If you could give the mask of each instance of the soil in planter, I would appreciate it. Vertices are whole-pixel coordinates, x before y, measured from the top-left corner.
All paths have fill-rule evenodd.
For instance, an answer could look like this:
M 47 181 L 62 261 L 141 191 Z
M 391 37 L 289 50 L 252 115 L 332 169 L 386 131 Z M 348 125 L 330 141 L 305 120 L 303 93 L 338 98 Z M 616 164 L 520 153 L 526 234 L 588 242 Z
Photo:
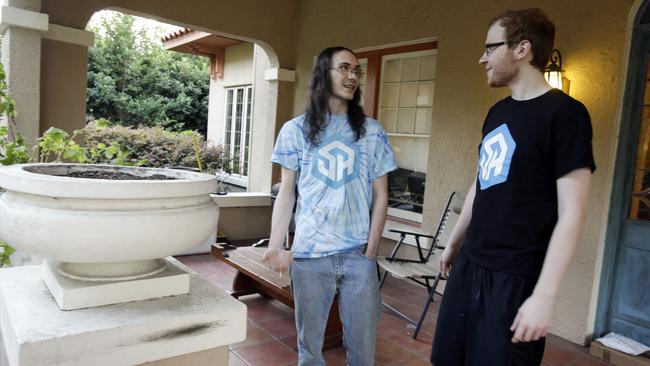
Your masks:
M 139 176 L 126 173 L 122 172 L 108 171 L 102 171 L 96 170 L 94 171 L 86 171 L 72 172 L 65 174 L 49 174 L 51 175 L 69 177 L 78 178 L 97 179 L 120 180 L 175 180 L 178 178 L 157 174 L 149 176 Z

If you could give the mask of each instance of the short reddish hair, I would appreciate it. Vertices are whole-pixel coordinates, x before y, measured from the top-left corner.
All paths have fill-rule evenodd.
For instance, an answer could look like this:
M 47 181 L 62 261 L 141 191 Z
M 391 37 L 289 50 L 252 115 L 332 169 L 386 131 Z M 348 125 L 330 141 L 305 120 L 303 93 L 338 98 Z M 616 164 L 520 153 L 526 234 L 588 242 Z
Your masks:
M 524 40 L 528 40 L 531 44 L 533 53 L 533 58 L 530 63 L 541 71 L 544 71 L 552 52 L 555 33 L 555 26 L 541 9 L 537 8 L 530 8 L 519 10 L 508 10 L 502 14 L 495 17 L 489 23 L 489 27 L 498 22 L 505 30 L 506 44 L 510 47 Z

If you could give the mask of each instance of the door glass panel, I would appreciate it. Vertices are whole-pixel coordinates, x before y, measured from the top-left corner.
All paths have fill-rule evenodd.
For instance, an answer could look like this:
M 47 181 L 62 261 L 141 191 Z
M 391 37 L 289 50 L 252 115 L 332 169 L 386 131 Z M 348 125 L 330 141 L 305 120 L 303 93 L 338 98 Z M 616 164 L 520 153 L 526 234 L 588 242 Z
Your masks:
M 637 151 L 634 168 L 633 183 L 629 218 L 635 220 L 641 220 L 650 221 L 650 86 L 650 71 L 646 76 L 646 85 L 642 113 L 642 118 L 637 147 Z
M 430 82 L 423 82 L 419 83 L 418 87 L 417 100 L 417 107 L 433 107 L 433 95 L 434 85 L 432 81 Z
M 397 107 L 399 94 L 399 89 L 400 85 L 395 83 L 385 83 L 382 90 L 381 95 L 381 101 L 380 108 L 393 107 Z
M 383 82 L 396 82 L 400 81 L 401 59 L 397 58 L 398 59 L 392 59 L 385 62 L 384 69 Z
M 379 114 L 380 121 L 383 125 L 387 133 L 392 133 L 396 131 L 395 124 L 396 126 L 397 109 L 380 109 L 380 116 Z
M 415 109 L 400 109 L 398 112 L 397 129 L 397 133 L 413 133 L 413 125 L 415 113 Z
M 419 57 L 410 57 L 402 59 L 402 70 L 401 81 L 418 81 L 419 61 Z
M 418 85 L 415 83 L 403 83 L 401 87 L 399 98 L 399 107 L 416 107 Z
M 431 129 L 432 109 L 428 108 L 418 108 L 416 114 L 415 128 L 414 132 L 417 134 L 429 134 Z

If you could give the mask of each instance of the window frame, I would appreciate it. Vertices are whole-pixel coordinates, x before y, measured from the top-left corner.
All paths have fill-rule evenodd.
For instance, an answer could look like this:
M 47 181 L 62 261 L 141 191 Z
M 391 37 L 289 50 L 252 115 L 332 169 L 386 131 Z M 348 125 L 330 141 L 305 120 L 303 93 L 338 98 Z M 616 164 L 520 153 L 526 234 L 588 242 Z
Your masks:
M 247 188 L 250 165 L 250 138 L 252 126 L 253 98 L 253 89 L 252 84 L 243 84 L 224 87 L 224 123 L 223 127 L 224 141 L 224 146 L 231 156 L 235 156 L 236 149 L 240 152 L 238 161 L 240 168 L 239 172 L 230 173 L 225 180 L 228 183 Z M 241 111 L 241 115 L 237 116 L 238 92 L 242 90 Z M 234 142 L 239 135 L 239 149 Z M 241 118 L 238 131 L 236 119 Z M 229 98 L 231 92 L 232 94 L 232 102 L 229 107 Z M 230 134 L 228 132 L 230 126 Z
M 379 104 L 381 88 L 383 57 L 420 51 L 428 51 L 433 50 L 437 57 L 438 40 L 428 40 L 409 44 L 355 50 L 355 53 L 360 62 L 366 65 L 366 74 L 364 77 L 365 91 L 363 94 L 363 104 L 365 113 L 371 117 L 377 119 L 379 108 Z M 406 220 L 422 224 L 422 213 L 413 212 L 405 210 L 389 207 L 387 214 L 390 218 L 401 220 Z M 430 139 L 430 135 L 425 137 Z M 423 138 L 426 136 L 419 136 Z

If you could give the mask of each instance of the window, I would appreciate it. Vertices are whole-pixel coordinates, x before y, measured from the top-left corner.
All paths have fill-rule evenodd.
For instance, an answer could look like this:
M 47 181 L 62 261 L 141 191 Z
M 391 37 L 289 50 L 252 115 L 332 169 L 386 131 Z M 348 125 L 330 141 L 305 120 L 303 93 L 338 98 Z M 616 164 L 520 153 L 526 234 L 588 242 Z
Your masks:
M 233 160 L 231 167 L 232 173 L 227 182 L 247 187 L 249 149 L 251 124 L 252 104 L 252 86 L 226 88 L 226 102 L 224 147 L 229 153 Z
M 404 46 L 357 52 L 361 65 L 365 70 L 367 75 L 360 85 L 364 98 L 365 112 L 374 117 L 384 126 L 394 151 L 396 161 L 399 169 L 389 174 L 389 215 L 421 223 L 427 169 L 429 141 L 432 125 L 432 116 L 437 50 L 437 42 L 426 42 Z

